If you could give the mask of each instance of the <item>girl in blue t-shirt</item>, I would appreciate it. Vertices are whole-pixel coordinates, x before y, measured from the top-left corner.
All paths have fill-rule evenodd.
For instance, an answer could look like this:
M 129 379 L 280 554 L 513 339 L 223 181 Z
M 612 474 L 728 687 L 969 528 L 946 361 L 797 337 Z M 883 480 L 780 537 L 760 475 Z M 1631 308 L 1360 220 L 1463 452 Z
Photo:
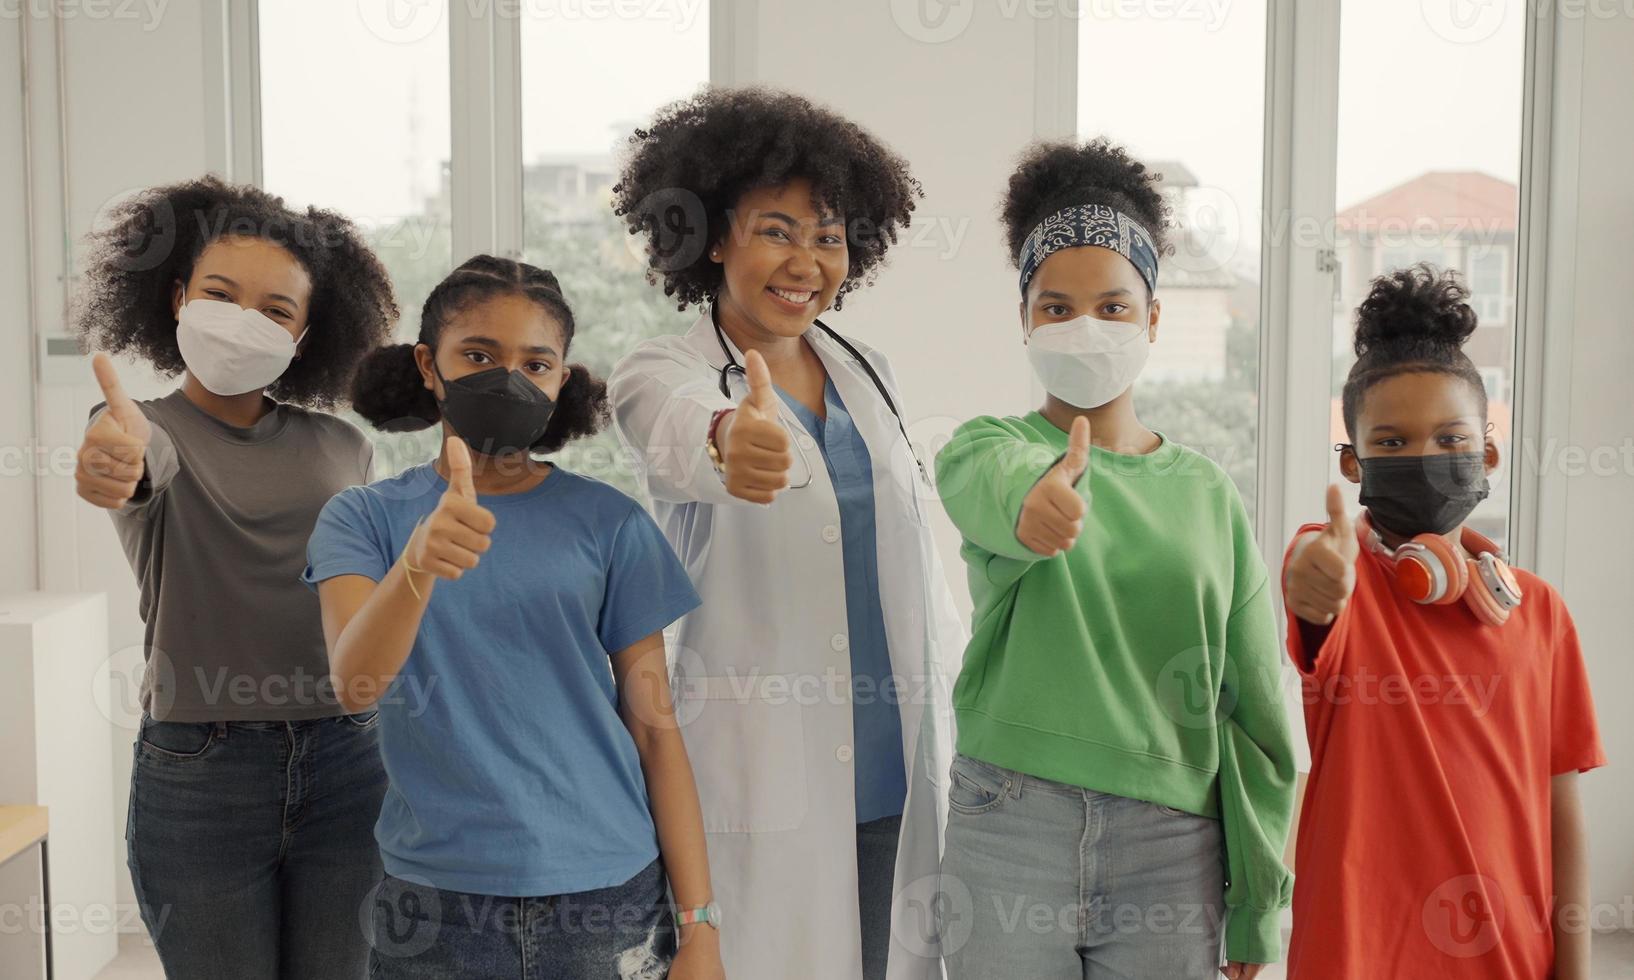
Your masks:
M 525 964 L 545 976 L 722 977 L 700 809 L 690 766 L 671 706 L 662 629 L 700 604 L 685 571 L 646 512 L 622 492 L 534 457 L 596 430 L 606 418 L 605 387 L 582 366 L 566 364 L 575 322 L 554 275 L 511 260 L 478 255 L 434 288 L 424 307 L 418 344 L 382 348 L 364 364 L 355 383 L 354 407 L 382 429 L 421 428 L 441 420 L 447 438 L 440 458 L 396 477 L 341 492 L 323 510 L 308 548 L 307 582 L 318 589 L 336 694 L 352 710 L 379 705 L 382 755 L 390 782 L 376 829 L 386 875 L 371 903 L 373 976 L 426 978 L 516 976 Z

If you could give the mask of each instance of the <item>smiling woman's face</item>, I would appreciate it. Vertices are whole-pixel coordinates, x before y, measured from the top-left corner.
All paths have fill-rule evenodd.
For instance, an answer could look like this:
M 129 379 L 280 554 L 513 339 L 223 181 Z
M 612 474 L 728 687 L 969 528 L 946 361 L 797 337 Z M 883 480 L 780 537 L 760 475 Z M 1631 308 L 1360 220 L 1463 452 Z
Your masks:
M 1021 306 L 1022 333 L 1028 337 L 1037 326 L 1076 319 L 1086 314 L 1097 319 L 1148 325 L 1151 341 L 1155 342 L 1160 303 L 1155 299 L 1148 301 L 1145 283 L 1132 263 L 1115 251 L 1101 247 L 1086 246 L 1060 249 L 1044 260 L 1029 283 L 1027 300 Z
M 747 193 L 736 203 L 726 237 L 711 250 L 711 258 L 724 266 L 720 307 L 723 315 L 739 323 L 783 337 L 800 337 L 820 313 L 829 308 L 849 270 L 849 255 L 843 215 L 820 213 L 813 204 L 811 183 L 801 178 L 777 187 L 762 188 Z
M 222 236 L 206 246 L 195 263 L 189 281 L 175 285 L 172 311 L 177 314 L 185 301 L 199 299 L 229 302 L 246 309 L 257 310 L 288 332 L 292 338 L 299 338 L 306 329 L 312 290 L 311 276 L 295 255 L 280 245 L 259 238 L 242 236 Z

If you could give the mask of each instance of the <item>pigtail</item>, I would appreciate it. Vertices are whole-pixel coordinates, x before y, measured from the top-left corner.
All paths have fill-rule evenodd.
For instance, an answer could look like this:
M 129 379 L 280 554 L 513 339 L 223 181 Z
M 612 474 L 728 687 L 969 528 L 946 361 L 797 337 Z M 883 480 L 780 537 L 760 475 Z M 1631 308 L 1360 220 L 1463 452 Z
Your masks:
M 414 431 L 426 428 L 440 420 L 440 412 L 433 392 L 426 388 L 414 356 L 415 345 L 403 343 L 376 348 L 361 362 L 354 377 L 351 398 L 354 410 L 378 429 L 389 432 Z
M 605 426 L 610 416 L 606 382 L 593 375 L 587 367 L 581 364 L 570 364 L 568 376 L 560 389 L 555 408 L 545 432 L 531 449 L 537 453 L 551 453 L 560 449 L 570 441 L 595 434 Z

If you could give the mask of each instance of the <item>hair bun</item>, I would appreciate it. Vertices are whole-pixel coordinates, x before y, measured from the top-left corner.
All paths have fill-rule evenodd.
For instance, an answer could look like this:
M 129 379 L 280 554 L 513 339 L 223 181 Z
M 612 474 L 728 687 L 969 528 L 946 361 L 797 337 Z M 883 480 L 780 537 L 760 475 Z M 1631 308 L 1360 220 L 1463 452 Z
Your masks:
M 1368 294 L 1358 308 L 1354 347 L 1357 357 L 1381 348 L 1442 347 L 1459 350 L 1475 330 L 1479 319 L 1468 303 L 1470 295 L 1455 269 L 1438 270 L 1426 261 L 1374 278 Z

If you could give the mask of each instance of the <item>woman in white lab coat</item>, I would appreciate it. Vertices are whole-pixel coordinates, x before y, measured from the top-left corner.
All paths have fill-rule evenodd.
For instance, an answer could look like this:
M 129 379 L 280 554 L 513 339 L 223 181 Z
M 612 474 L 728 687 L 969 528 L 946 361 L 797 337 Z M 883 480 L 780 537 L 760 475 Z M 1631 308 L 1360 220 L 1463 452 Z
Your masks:
M 704 605 L 681 621 L 675 658 L 678 715 L 697 774 L 721 925 L 722 960 L 730 977 L 788 980 L 867 980 L 941 977 L 931 906 L 946 814 L 944 786 L 951 746 L 950 686 L 966 640 L 927 527 L 929 488 L 906 434 L 901 397 L 884 356 L 827 328 L 816 317 L 873 274 L 920 193 L 904 162 L 859 127 L 801 98 L 761 89 L 714 89 L 668 107 L 632 138 L 614 207 L 647 242 L 651 273 L 679 303 L 705 311 L 686 334 L 645 341 L 618 364 L 609 380 L 614 419 L 653 496 L 655 515 L 692 577 Z

